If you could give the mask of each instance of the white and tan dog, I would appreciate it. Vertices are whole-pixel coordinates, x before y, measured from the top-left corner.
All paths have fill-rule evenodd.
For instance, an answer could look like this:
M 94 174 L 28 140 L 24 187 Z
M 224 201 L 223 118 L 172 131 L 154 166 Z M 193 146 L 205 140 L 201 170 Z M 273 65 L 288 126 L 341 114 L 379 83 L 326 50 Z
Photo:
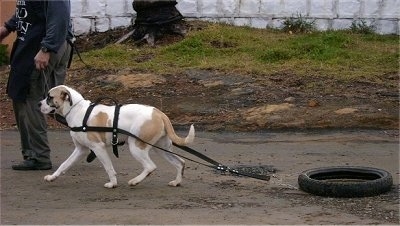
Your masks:
M 193 142 L 195 134 L 193 125 L 191 125 L 189 132 L 186 138 L 181 138 L 177 136 L 168 117 L 159 110 L 154 107 L 136 104 L 130 104 L 121 106 L 120 110 L 118 127 L 135 135 L 145 141 L 170 151 L 173 142 L 179 145 L 186 145 Z M 75 163 L 81 160 L 92 150 L 103 165 L 109 177 L 110 181 L 103 185 L 107 188 L 113 188 L 117 186 L 117 180 L 115 171 L 106 148 L 111 145 L 112 134 L 104 132 L 75 132 L 71 131 L 70 133 L 74 143 L 75 149 L 68 159 L 64 161 L 56 171 L 52 175 L 48 175 L 43 178 L 47 181 L 53 181 L 63 173 L 64 173 Z M 82 95 L 75 90 L 66 86 L 62 85 L 53 88 L 48 92 L 48 96 L 39 103 L 42 113 L 47 114 L 53 112 L 65 117 L 70 127 L 78 127 L 82 126 L 82 122 L 85 114 L 91 102 L 84 99 Z M 130 153 L 143 165 L 143 170 L 140 175 L 130 180 L 128 184 L 133 186 L 139 183 L 157 168 L 149 156 L 149 151 L 152 149 L 163 155 L 169 162 L 175 166 L 177 170 L 177 174 L 175 179 L 168 184 L 171 186 L 177 186 L 181 183 L 185 163 L 183 159 L 173 154 L 159 150 L 132 137 L 121 134 L 119 134 L 119 141 L 126 141 L 129 147 Z M 87 126 L 112 127 L 115 107 L 100 104 L 95 106 L 87 122 Z

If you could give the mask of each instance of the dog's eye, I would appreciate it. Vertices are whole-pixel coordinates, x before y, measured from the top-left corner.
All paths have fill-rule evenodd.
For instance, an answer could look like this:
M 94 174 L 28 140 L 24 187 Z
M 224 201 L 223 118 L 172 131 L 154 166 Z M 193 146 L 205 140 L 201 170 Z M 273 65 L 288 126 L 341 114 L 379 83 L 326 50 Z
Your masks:
M 49 95 L 48 95 L 46 99 L 47 106 L 48 105 L 53 107 L 55 107 L 51 105 L 53 105 L 53 97 Z

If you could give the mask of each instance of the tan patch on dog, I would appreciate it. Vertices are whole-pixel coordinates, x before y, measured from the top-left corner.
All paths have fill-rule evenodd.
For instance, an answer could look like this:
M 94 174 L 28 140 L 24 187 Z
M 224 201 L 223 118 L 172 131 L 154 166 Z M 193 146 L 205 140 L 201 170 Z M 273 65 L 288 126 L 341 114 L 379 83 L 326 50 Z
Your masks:
M 70 106 L 74 105 L 73 104 L 72 101 L 70 97 L 71 95 L 69 91 L 67 90 L 65 91 L 61 91 L 60 97 L 63 102 L 68 101 L 70 102 Z
M 88 125 L 91 126 L 106 127 L 110 124 L 108 114 L 104 112 L 99 112 L 98 114 L 94 116 L 92 120 L 88 122 Z M 106 141 L 106 133 L 104 132 L 87 132 L 87 136 L 90 141 L 97 143 L 101 143 L 101 142 L 105 143 Z
M 155 137 L 160 135 L 160 129 L 163 124 L 163 122 L 161 116 L 161 112 L 157 109 L 153 109 L 152 119 L 147 121 L 141 126 L 140 130 L 140 134 L 138 134 L 138 137 L 147 142 L 151 142 L 154 138 Z M 138 140 L 136 140 L 136 145 L 141 149 L 143 149 L 148 145 Z
M 61 88 L 53 89 L 49 92 L 49 96 L 53 98 L 52 100 L 52 104 L 58 108 L 62 106 L 64 102 L 70 94 L 69 95 L 69 91 L 65 88 L 63 87 L 59 87 Z

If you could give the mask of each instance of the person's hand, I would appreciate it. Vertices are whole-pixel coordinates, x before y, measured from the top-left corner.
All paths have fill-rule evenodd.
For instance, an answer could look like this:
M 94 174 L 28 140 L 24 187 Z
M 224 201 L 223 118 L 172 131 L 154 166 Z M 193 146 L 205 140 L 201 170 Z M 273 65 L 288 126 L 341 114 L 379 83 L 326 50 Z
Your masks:
M 35 66 L 37 70 L 44 70 L 48 65 L 50 57 L 50 52 L 44 52 L 41 50 L 39 50 L 39 51 L 36 55 L 34 59 Z
M 3 26 L 1 26 L 0 29 L 0 42 L 2 42 L 4 38 L 8 36 L 10 32 Z

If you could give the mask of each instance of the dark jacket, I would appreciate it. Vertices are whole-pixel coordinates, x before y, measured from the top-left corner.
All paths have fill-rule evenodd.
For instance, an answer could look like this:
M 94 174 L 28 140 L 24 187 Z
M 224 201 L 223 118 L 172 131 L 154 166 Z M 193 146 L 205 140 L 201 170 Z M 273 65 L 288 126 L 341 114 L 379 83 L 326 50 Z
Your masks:
M 5 27 L 10 31 L 17 31 L 17 37 L 14 43 L 10 58 L 11 67 L 7 90 L 8 95 L 15 101 L 25 101 L 29 91 L 31 74 L 35 68 L 34 58 L 42 46 L 53 52 L 57 52 L 64 43 L 67 38 L 68 30 L 70 27 L 70 4 L 69 0 L 18 0 L 15 13 L 12 18 L 5 23 Z

